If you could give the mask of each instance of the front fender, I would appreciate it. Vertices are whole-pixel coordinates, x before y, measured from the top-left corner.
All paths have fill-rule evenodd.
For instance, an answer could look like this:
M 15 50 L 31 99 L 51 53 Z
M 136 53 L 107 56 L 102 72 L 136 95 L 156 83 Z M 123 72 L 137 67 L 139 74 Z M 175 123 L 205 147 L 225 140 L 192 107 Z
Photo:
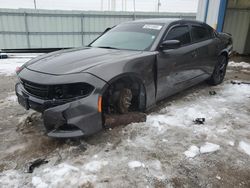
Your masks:
M 102 89 L 103 93 L 107 87 L 114 81 L 122 77 L 127 77 L 127 76 L 135 78 L 141 81 L 145 88 L 146 94 L 146 105 L 147 107 L 152 106 L 155 102 L 155 96 L 156 86 L 155 77 L 157 73 L 156 65 L 155 56 L 158 52 L 143 52 L 134 56 L 119 60 L 119 61 L 109 63 L 94 67 L 88 70 L 89 73 L 93 74 L 101 79 L 102 79 L 107 82 L 106 86 Z

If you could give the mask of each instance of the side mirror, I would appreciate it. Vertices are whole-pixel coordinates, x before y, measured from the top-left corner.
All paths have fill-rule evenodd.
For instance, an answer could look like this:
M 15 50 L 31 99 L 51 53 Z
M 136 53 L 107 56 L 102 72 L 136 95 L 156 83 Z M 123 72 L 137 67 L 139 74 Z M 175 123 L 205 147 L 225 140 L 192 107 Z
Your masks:
M 179 40 L 166 40 L 162 42 L 160 46 L 161 51 L 162 50 L 173 49 L 179 48 L 181 44 Z

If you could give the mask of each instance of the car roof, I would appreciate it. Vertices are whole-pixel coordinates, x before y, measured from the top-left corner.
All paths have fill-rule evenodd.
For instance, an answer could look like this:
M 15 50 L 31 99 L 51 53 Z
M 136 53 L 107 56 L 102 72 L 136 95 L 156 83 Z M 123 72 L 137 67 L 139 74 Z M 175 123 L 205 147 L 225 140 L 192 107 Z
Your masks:
M 175 18 L 155 18 L 151 19 L 141 19 L 133 21 L 130 22 L 137 23 L 155 23 L 168 24 L 175 21 L 179 21 L 181 19 Z
M 191 20 L 176 18 L 155 18 L 151 19 L 142 19 L 126 22 L 127 23 L 148 23 L 163 24 L 167 25 L 173 22 L 177 22 L 178 21 L 186 23 L 193 23 L 204 24 L 204 22 L 202 22 L 195 20 Z

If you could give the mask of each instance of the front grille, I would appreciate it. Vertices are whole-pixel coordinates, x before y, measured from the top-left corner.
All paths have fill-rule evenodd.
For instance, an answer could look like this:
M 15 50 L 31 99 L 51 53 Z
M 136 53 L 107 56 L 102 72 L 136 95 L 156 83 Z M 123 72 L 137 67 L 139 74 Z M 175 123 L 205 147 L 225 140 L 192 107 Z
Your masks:
M 24 80 L 22 80 L 22 84 L 26 91 L 35 96 L 43 99 L 47 99 L 49 98 L 50 88 L 48 85 L 43 85 L 34 83 Z
M 38 98 L 40 98 L 46 100 L 56 99 L 65 100 L 70 100 L 81 97 L 85 97 L 89 95 L 94 89 L 95 88 L 91 85 L 86 83 L 76 83 L 68 84 L 48 85 L 44 85 L 35 83 L 25 80 L 22 79 L 21 82 L 25 90 L 30 94 Z

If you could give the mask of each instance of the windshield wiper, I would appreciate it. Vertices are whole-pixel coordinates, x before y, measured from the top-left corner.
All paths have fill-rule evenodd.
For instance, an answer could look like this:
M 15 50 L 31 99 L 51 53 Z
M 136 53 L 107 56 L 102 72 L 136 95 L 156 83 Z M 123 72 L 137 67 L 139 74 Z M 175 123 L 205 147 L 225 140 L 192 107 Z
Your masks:
M 97 46 L 95 47 L 100 48 L 113 49 L 118 49 L 118 48 L 107 46 Z

